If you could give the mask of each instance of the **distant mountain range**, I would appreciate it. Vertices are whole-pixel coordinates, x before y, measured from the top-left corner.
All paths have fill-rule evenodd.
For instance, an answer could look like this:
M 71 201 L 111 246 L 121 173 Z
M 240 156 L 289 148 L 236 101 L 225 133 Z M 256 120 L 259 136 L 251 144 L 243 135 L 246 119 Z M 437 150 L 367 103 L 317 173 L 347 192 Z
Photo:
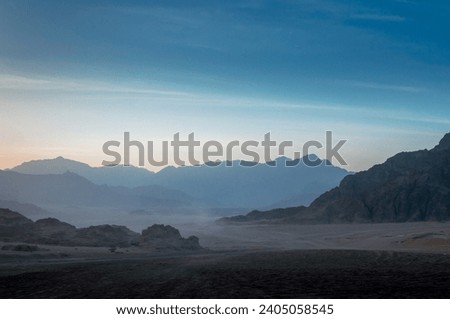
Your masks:
M 341 223 L 374 222 L 438 221 L 450 220 L 450 133 L 447 133 L 437 146 L 430 150 L 424 150 L 400 153 L 388 159 L 385 163 L 377 165 L 366 171 L 347 176 L 342 181 L 339 186 L 325 193 L 319 197 L 308 207 L 303 206 L 265 211 L 253 211 L 247 215 L 224 218 L 221 222 L 244 222 L 267 221 L 281 223 Z
M 134 188 L 130 188 L 118 186 L 97 185 L 85 178 L 74 173 L 68 172 L 61 174 L 39 175 L 23 174 L 12 171 L 0 171 L 0 200 L 0 204 L 21 209 L 16 203 L 31 203 L 42 207 L 55 206 L 110 207 L 129 209 L 142 209 L 146 208 L 159 209 L 184 208 L 199 203 L 194 199 L 180 191 L 167 189 L 161 186 L 145 186 Z
M 285 207 L 295 205 L 307 205 L 319 195 L 337 185 L 349 173 L 345 170 L 331 165 L 323 160 L 318 167 L 307 167 L 301 160 L 295 167 L 286 167 L 287 158 L 281 157 L 269 165 L 265 164 L 235 161 L 230 163 L 223 162 L 214 168 L 206 165 L 183 167 L 168 167 L 155 174 L 143 168 L 117 166 L 95 168 L 83 163 L 59 157 L 55 159 L 26 162 L 8 171 L 0 172 L 0 199 L 22 201 L 35 204 L 53 202 L 82 205 L 103 205 L 108 203 L 128 207 L 134 201 L 137 207 L 140 202 L 149 205 L 174 205 L 168 202 L 192 202 L 217 209 L 239 208 L 243 209 L 258 208 Z M 311 155 L 310 160 L 318 158 Z
M 58 157 L 54 159 L 35 160 L 24 163 L 13 168 L 12 171 L 24 174 L 37 175 L 62 174 L 67 172 L 71 172 L 83 177 L 96 184 L 101 185 L 133 187 L 145 186 L 153 184 L 152 176 L 156 174 L 144 168 L 118 166 L 92 167 L 87 164 L 68 159 L 62 157 Z

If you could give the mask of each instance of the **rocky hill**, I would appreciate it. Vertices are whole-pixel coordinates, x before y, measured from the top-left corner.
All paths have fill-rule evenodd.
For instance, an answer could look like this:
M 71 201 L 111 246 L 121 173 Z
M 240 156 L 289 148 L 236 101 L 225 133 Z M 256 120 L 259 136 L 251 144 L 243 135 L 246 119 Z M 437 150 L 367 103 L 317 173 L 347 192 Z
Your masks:
M 23 238 L 27 235 L 28 230 L 32 228 L 34 224 L 33 221 L 25 217 L 18 213 L 11 211 L 7 209 L 0 209 L 0 240 L 7 241 L 14 241 Z
M 388 159 L 385 163 L 377 165 L 366 171 L 345 177 L 339 186 L 325 193 L 319 197 L 308 207 L 297 207 L 286 209 L 280 209 L 263 212 L 255 211 L 246 215 L 222 219 L 223 222 L 237 222 L 269 220 L 273 222 L 322 223 L 384 222 L 431 221 L 450 220 L 450 133 L 447 133 L 437 146 L 430 150 L 424 150 L 400 153 Z
M 190 236 L 189 238 L 185 239 L 181 236 L 180 232 L 175 228 L 169 225 L 160 225 L 156 224 L 142 231 L 140 238 L 140 246 L 153 248 L 157 250 L 173 249 L 178 250 L 195 250 L 200 247 L 198 238 L 194 236 Z
M 77 228 L 67 223 L 62 222 L 54 218 L 49 218 L 33 221 L 16 212 L 6 209 L 0 209 L 0 241 L 7 242 L 20 242 L 32 244 L 41 244 L 71 246 L 102 247 L 127 247 L 134 246 L 141 247 L 148 250 L 197 250 L 201 249 L 198 238 L 194 236 L 184 239 L 176 228 L 166 225 L 154 225 L 146 229 L 140 234 L 132 231 L 125 226 L 109 225 L 92 226 L 85 228 Z

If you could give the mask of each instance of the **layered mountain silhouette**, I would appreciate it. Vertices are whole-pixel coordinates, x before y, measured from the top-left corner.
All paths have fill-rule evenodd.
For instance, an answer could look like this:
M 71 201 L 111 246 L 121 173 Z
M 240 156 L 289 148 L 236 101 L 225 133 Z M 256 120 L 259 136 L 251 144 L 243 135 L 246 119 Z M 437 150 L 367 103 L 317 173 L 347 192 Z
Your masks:
M 190 195 L 203 200 L 213 206 L 220 207 L 266 208 L 278 203 L 288 202 L 293 200 L 297 205 L 301 204 L 306 205 L 323 192 L 337 185 L 348 172 L 343 169 L 336 167 L 325 161 L 320 161 L 320 165 L 313 167 L 306 166 L 303 160 L 294 161 L 295 166 L 288 166 L 292 161 L 285 157 L 280 157 L 276 161 L 262 164 L 241 161 L 223 162 L 213 168 L 206 165 L 174 168 L 169 167 L 156 174 L 156 184 L 183 191 Z M 310 161 L 319 160 L 316 156 L 310 155 Z
M 238 216 L 221 219 L 225 222 L 242 222 L 268 220 L 275 222 L 320 223 L 385 222 L 430 221 L 450 220 L 450 133 L 447 133 L 437 146 L 430 150 L 424 150 L 400 153 L 388 159 L 385 163 L 377 165 L 366 171 L 347 176 L 342 181 L 339 186 L 325 193 L 319 197 L 308 207 L 301 206 L 284 209 L 277 209 L 263 212 L 254 211 L 244 216 Z
M 196 201 L 188 195 L 176 190 L 167 189 L 161 186 L 146 186 L 134 188 L 108 186 L 95 184 L 85 178 L 74 173 L 68 172 L 63 174 L 37 175 L 23 174 L 12 171 L 0 171 L 0 196 L 1 202 L 7 209 L 12 206 L 21 207 L 14 203 L 29 203 L 43 207 L 62 205 L 66 206 L 68 205 L 94 207 L 110 207 L 131 209 L 154 208 L 167 208 L 188 207 L 193 205 L 197 205 Z
M 79 162 L 61 157 L 58 157 L 54 159 L 37 160 L 26 162 L 12 169 L 13 171 L 24 174 L 37 175 L 63 174 L 67 172 L 71 172 L 83 177 L 96 184 L 100 185 L 119 186 L 123 186 L 132 188 L 136 187 L 149 185 L 153 184 L 152 177 L 155 173 L 143 168 L 139 168 L 132 166 L 126 167 L 118 165 L 119 166 L 92 167 L 84 163 Z
M 159 193 L 158 198 L 176 201 L 194 199 L 210 207 L 223 209 L 234 208 L 259 208 L 286 207 L 294 205 L 308 205 L 319 195 L 337 185 L 348 174 L 347 170 L 332 166 L 329 162 L 323 161 L 316 167 L 307 167 L 302 160 L 297 160 L 292 168 L 287 166 L 288 158 L 280 157 L 276 161 L 265 164 L 238 161 L 218 163 L 214 168 L 208 165 L 177 167 L 168 167 L 155 174 L 142 168 L 120 166 L 95 168 L 86 164 L 59 157 L 55 159 L 28 162 L 0 174 L 0 182 L 6 178 L 14 184 L 18 180 L 28 180 L 33 186 L 37 183 L 43 185 L 41 190 L 27 192 L 26 189 L 16 192 L 15 197 L 11 193 L 4 195 L 7 190 L 0 190 L 0 199 L 15 200 L 38 204 L 37 197 L 45 202 L 45 198 L 66 203 L 79 200 L 91 205 L 102 205 L 107 202 L 123 206 L 130 198 L 128 188 L 149 193 L 148 185 L 154 185 L 152 191 Z M 52 185 L 57 184 L 62 185 L 55 187 L 39 181 L 53 180 Z M 167 190 L 180 192 L 171 197 Z M 310 161 L 318 160 L 316 156 L 310 155 Z M 106 185 L 101 188 L 95 187 L 91 184 Z M 117 195 L 115 187 L 120 187 L 121 191 Z M 13 172 L 28 176 L 12 175 Z M 139 201 L 144 201 L 146 197 L 141 196 Z M 149 200 L 147 205 L 151 205 L 155 202 Z M 42 175 L 33 179 L 32 175 Z M 112 198 L 110 193 L 116 193 Z
M 183 238 L 177 229 L 168 225 L 160 225 L 156 224 L 143 230 L 141 234 L 132 231 L 125 226 L 107 225 L 92 226 L 84 228 L 78 228 L 54 218 L 41 219 L 34 222 L 19 213 L 6 209 L 0 209 L 0 241 L 7 242 L 17 242 L 21 243 L 69 246 L 102 247 L 129 247 L 134 246 L 152 250 L 197 250 L 201 249 L 198 238 L 194 236 L 187 238 Z

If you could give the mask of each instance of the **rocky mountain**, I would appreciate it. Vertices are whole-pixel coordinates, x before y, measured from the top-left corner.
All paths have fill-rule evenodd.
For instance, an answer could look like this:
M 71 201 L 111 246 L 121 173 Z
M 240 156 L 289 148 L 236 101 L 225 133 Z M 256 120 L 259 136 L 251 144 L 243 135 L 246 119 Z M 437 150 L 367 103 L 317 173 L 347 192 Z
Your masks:
M 233 222 L 270 220 L 276 222 L 321 223 L 387 222 L 428 221 L 435 221 L 450 220 L 450 132 L 442 138 L 438 145 L 432 149 L 400 153 L 388 159 L 385 163 L 377 165 L 366 171 L 345 177 L 339 186 L 325 193 L 319 197 L 308 207 L 298 207 L 261 212 L 255 211 L 245 216 L 238 216 L 221 220 L 225 222 Z
M 83 163 L 65 159 L 61 157 L 54 159 L 27 162 L 12 169 L 13 172 L 29 175 L 66 175 L 70 172 L 82 177 L 97 185 L 102 185 L 132 188 L 153 185 L 181 192 L 170 199 L 181 200 L 179 194 L 183 193 L 202 202 L 215 209 L 286 207 L 293 205 L 308 205 L 320 194 L 336 186 L 348 174 L 346 170 L 336 167 L 325 161 L 321 161 L 314 154 L 308 157 L 312 161 L 318 160 L 319 165 L 315 167 L 308 167 L 303 160 L 292 161 L 284 156 L 270 163 L 255 163 L 242 161 L 222 162 L 214 167 L 207 165 L 176 167 L 168 167 L 155 174 L 143 168 L 127 167 L 105 167 L 95 168 Z M 289 161 L 297 165 L 290 167 L 285 163 Z
M 49 218 L 33 221 L 16 212 L 6 209 L 0 209 L 0 241 L 7 242 L 17 242 L 33 244 L 41 244 L 71 246 L 102 247 L 127 247 L 134 246 L 149 250 L 197 250 L 201 249 L 198 238 L 194 236 L 184 239 L 176 228 L 168 225 L 154 225 L 144 230 L 141 234 L 131 231 L 126 226 L 108 225 L 92 226 L 85 228 L 78 228 L 53 218 Z

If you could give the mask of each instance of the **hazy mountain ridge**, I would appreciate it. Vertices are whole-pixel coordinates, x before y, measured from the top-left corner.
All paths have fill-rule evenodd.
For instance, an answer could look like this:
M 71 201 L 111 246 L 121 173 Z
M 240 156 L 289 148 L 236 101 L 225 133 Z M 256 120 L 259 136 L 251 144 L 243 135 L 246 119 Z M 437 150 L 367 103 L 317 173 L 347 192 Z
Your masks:
M 377 165 L 366 171 L 347 176 L 342 181 L 339 186 L 325 193 L 319 197 L 308 207 L 296 207 L 262 212 L 254 211 L 244 216 L 238 216 L 221 219 L 225 222 L 236 222 L 270 220 L 276 222 L 323 223 L 382 222 L 394 222 L 444 220 L 450 220 L 450 133 L 447 133 L 436 147 L 431 150 L 423 150 L 411 152 L 402 152 L 388 159 L 385 163 Z
M 285 157 L 280 157 L 275 161 L 266 164 L 236 161 L 230 162 L 223 162 L 215 167 L 209 167 L 205 165 L 197 166 L 164 169 L 155 176 L 156 184 L 181 190 L 195 197 L 200 198 L 212 205 L 223 207 L 249 207 L 260 208 L 269 206 L 279 202 L 283 202 L 299 194 L 306 193 L 312 194 L 309 198 L 303 197 L 298 197 L 299 203 L 306 204 L 325 191 L 337 185 L 348 172 L 343 169 L 330 165 L 325 161 L 321 161 L 317 167 L 308 167 L 301 161 L 297 160 L 298 165 L 290 167 L 285 164 L 291 160 Z M 232 167 L 225 166 L 232 165 Z
M 88 164 L 60 157 L 54 159 L 34 160 L 23 163 L 11 169 L 13 171 L 24 174 L 37 175 L 63 174 L 67 172 L 72 172 L 85 178 L 98 185 L 121 186 L 130 187 L 130 188 L 149 185 L 152 184 L 152 177 L 155 173 L 143 168 L 139 168 L 132 166 L 127 167 L 119 166 L 92 167 Z
M 15 172 L 37 175 L 50 174 L 63 174 L 69 171 L 80 175 L 96 184 L 121 187 L 132 185 L 146 188 L 150 185 L 156 185 L 181 192 L 171 199 L 178 200 L 186 194 L 214 208 L 222 209 L 227 208 L 266 208 L 275 206 L 308 205 L 319 195 L 337 185 L 348 174 L 347 170 L 333 166 L 328 161 L 321 161 L 317 167 L 309 167 L 299 160 L 295 161 L 296 166 L 288 167 L 285 163 L 292 161 L 285 157 L 281 157 L 270 163 L 255 163 L 243 161 L 223 162 L 214 167 L 205 164 L 197 166 L 168 167 L 155 174 L 143 168 L 129 167 L 108 167 L 94 168 L 82 163 L 58 157 L 52 160 L 43 160 L 24 163 L 11 170 Z M 310 160 L 319 160 L 315 155 L 310 155 Z
M 150 207 L 155 208 L 163 207 L 165 208 L 189 206 L 196 204 L 196 200 L 185 194 L 179 191 L 170 190 L 163 187 L 155 186 L 150 186 L 137 188 L 115 187 L 94 184 L 89 180 L 74 173 L 67 172 L 63 174 L 41 175 L 37 175 L 23 174 L 12 171 L 0 171 L 0 199 L 22 203 L 31 203 L 45 207 L 48 205 L 74 205 L 94 207 L 119 207 L 130 209 L 137 209 Z

